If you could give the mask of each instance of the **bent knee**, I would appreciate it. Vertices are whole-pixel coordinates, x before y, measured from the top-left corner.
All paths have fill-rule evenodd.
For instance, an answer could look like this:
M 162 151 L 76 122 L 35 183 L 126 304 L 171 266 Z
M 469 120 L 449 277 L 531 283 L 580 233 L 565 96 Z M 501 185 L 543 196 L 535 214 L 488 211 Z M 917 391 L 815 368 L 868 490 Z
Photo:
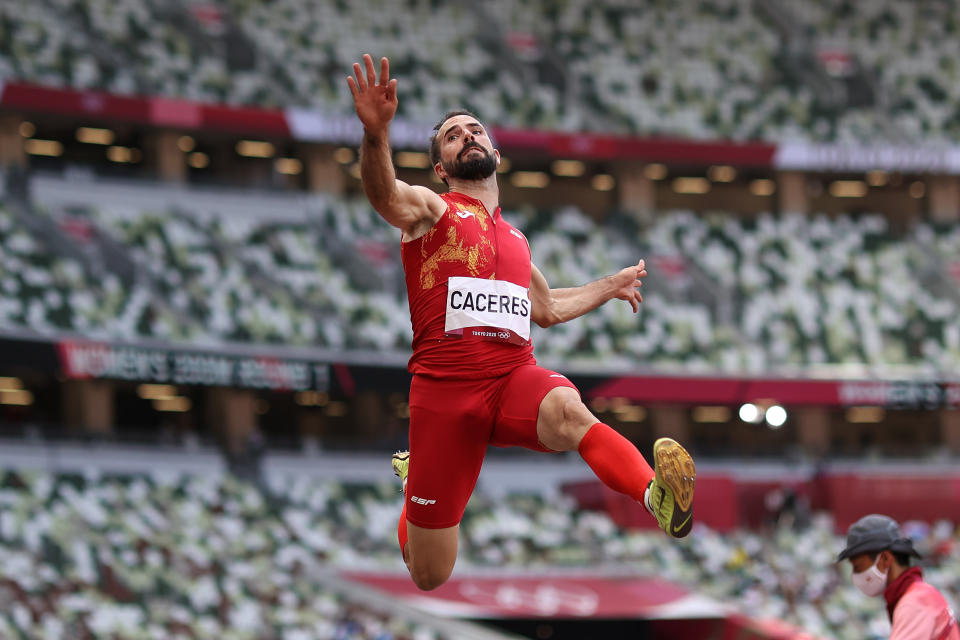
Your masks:
M 588 430 L 597 420 L 582 401 L 578 398 L 566 401 L 563 406 L 563 418 L 558 434 L 565 444 L 567 450 L 575 450 Z
M 408 521 L 408 532 L 409 538 L 405 557 L 412 580 L 419 589 L 427 591 L 434 589 L 446 582 L 453 570 L 457 556 L 459 526 L 440 529 L 429 529 L 417 527 Z
M 551 449 L 559 451 L 575 450 L 591 425 L 595 423 L 596 419 L 581 400 L 578 394 L 566 394 L 556 399 L 555 411 L 543 416 L 544 419 L 538 421 L 538 435 L 541 442 Z
M 419 590 L 428 591 L 435 589 L 445 583 L 449 578 L 452 572 L 452 566 L 448 568 L 443 567 L 431 566 L 424 567 L 410 566 L 410 572 L 411 578 Z
M 567 429 L 578 429 L 590 426 L 595 419 L 589 410 L 579 397 L 568 397 L 563 400 L 562 409 L 562 422 Z

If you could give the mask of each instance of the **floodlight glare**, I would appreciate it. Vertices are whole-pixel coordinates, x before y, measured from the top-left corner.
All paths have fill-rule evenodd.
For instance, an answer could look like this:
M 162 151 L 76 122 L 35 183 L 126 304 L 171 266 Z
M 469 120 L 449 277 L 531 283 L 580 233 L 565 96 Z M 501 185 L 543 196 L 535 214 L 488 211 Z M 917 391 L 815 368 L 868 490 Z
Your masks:
M 759 408 L 755 404 L 749 403 L 744 403 L 739 409 L 738 414 L 741 420 L 745 422 L 756 423 L 761 416 Z
M 787 412 L 782 406 L 774 405 L 769 407 L 765 413 L 765 418 L 767 423 L 771 428 L 776 429 L 780 428 L 785 422 L 787 418 Z

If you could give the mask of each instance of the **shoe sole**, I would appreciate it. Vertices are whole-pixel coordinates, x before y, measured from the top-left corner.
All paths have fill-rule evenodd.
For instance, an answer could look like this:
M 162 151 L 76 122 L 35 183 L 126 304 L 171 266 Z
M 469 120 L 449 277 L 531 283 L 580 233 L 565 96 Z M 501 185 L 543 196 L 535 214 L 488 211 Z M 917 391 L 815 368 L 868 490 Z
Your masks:
M 677 442 L 669 438 L 661 438 L 654 443 L 654 451 L 656 472 L 663 482 L 672 490 L 676 506 L 682 511 L 688 512 L 692 505 L 696 475 L 695 463 L 689 453 Z
M 400 462 L 407 461 L 411 454 L 407 451 L 403 452 L 398 452 L 394 454 L 393 453 L 391 465 L 394 472 L 397 477 L 402 479 L 401 475 L 397 468 L 397 463 Z

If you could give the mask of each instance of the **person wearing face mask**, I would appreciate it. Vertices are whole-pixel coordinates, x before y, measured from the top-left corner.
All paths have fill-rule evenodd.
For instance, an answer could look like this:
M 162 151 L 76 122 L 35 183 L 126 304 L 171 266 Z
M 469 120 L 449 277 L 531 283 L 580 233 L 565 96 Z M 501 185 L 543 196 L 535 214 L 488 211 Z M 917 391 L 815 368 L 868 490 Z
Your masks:
M 890 640 L 960 640 L 960 630 L 953 614 L 944 598 L 936 588 L 923 581 L 921 568 L 910 566 L 910 557 L 920 557 L 911 540 L 901 535 L 896 521 L 886 515 L 872 514 L 863 517 L 849 528 L 845 547 L 840 553 L 837 561 L 849 560 L 853 568 L 852 581 L 860 591 L 871 597 L 883 595 L 892 627 Z

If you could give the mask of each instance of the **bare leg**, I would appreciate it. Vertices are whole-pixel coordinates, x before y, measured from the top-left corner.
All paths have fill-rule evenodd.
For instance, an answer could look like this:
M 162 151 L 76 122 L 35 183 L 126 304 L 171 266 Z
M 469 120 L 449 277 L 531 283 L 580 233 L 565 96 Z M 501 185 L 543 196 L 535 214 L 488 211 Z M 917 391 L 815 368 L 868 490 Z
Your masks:
M 553 388 L 544 398 L 539 409 L 537 427 L 538 438 L 542 444 L 551 449 L 561 451 L 578 451 L 600 480 L 610 488 L 645 504 L 645 492 L 655 474 L 653 470 L 633 444 L 612 428 L 600 422 L 584 405 L 577 391 L 568 387 Z
M 591 426 L 599 421 L 583 403 L 577 390 L 562 386 L 551 389 L 540 403 L 537 424 L 537 433 L 539 441 L 545 446 L 555 451 L 576 451 L 581 441 Z
M 403 550 L 403 555 L 412 579 L 418 588 L 427 591 L 439 587 L 449 578 L 455 565 L 458 546 L 459 525 L 441 529 L 431 529 L 419 527 L 407 521 L 408 542 Z
M 581 401 L 577 392 L 568 387 L 559 387 L 551 390 L 542 401 L 538 412 L 537 432 L 540 442 L 548 448 L 561 451 L 577 450 L 599 479 L 611 489 L 629 496 L 644 505 L 657 520 L 661 528 L 670 536 L 680 538 L 689 534 L 693 527 L 692 506 L 695 478 L 695 465 L 688 452 L 671 438 L 661 438 L 653 444 L 657 468 L 655 473 L 634 445 L 615 430 L 597 420 Z

